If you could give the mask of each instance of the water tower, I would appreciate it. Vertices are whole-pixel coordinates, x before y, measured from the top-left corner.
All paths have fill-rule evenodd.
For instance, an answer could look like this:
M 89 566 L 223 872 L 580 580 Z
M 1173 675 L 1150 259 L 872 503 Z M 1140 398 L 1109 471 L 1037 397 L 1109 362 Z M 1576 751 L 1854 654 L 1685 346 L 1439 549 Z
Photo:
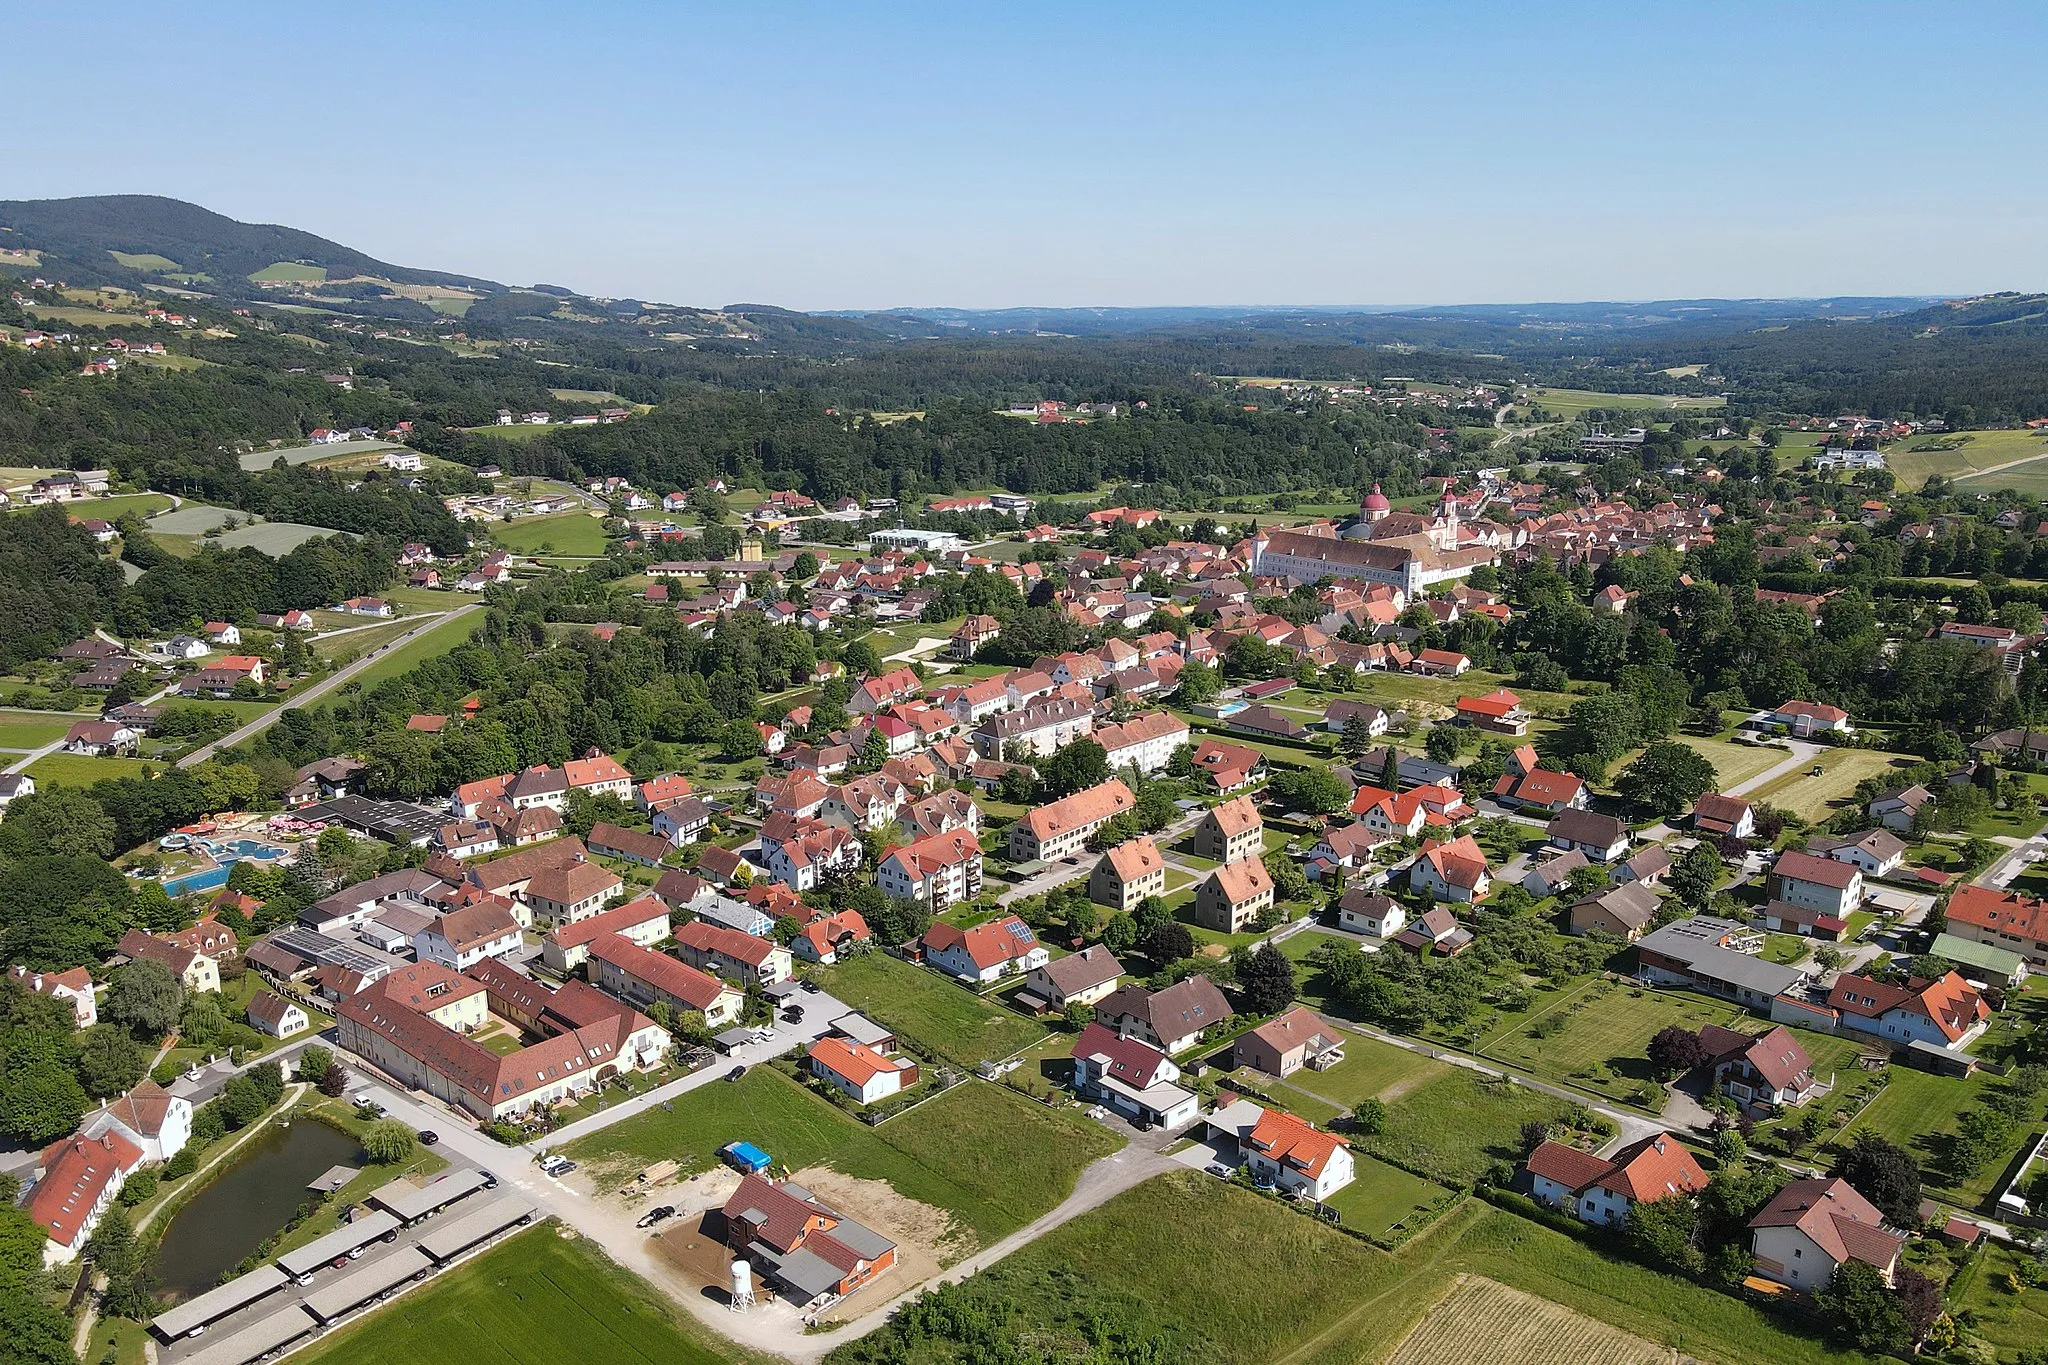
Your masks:
M 744 1312 L 755 1303 L 751 1264 L 743 1257 L 738 1257 L 732 1262 L 729 1310 L 736 1312 Z

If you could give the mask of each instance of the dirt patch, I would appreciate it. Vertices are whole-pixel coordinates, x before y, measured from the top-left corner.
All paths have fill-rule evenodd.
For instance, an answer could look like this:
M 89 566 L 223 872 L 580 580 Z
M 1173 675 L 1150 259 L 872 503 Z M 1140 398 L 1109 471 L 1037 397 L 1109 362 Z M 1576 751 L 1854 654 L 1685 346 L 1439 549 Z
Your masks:
M 937 1274 L 943 1264 L 950 1264 L 978 1249 L 973 1236 L 957 1226 L 948 1211 L 901 1196 L 887 1182 L 857 1179 L 827 1168 L 813 1167 L 795 1173 L 790 1179 L 811 1190 L 819 1200 L 896 1243 L 897 1260 L 893 1269 L 820 1316 L 822 1322 L 846 1321 L 865 1313 L 872 1303 L 893 1297 Z
M 1378 1093 L 1376 1097 L 1383 1102 L 1393 1102 L 1427 1081 L 1434 1079 L 1438 1073 L 1436 1068 L 1432 1067 L 1396 1081 Z
M 725 1222 L 723 1214 L 714 1209 L 691 1216 L 679 1217 L 671 1228 L 654 1239 L 661 1257 L 696 1289 L 728 1287 L 732 1254 L 721 1241 Z

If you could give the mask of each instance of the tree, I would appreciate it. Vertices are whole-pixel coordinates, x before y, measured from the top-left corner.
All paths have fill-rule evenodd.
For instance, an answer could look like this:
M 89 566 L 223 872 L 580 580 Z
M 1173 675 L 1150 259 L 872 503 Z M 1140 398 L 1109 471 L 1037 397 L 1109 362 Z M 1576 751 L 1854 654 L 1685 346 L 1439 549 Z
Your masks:
M 1245 1012 L 1257 1015 L 1274 1014 L 1292 1004 L 1297 996 L 1297 986 L 1292 961 L 1276 946 L 1268 941 L 1240 959 L 1237 968 L 1238 987 Z
M 159 1037 L 173 1028 L 181 1015 L 185 994 L 183 984 L 162 964 L 150 959 L 140 959 L 123 966 L 112 977 L 105 1008 L 109 1018 L 141 1036 Z
M 1285 849 L 1276 849 L 1264 856 L 1263 863 L 1274 884 L 1276 901 L 1301 901 L 1309 896 L 1311 888 L 1302 866 Z
M 820 562 L 815 554 L 806 550 L 798 552 L 791 566 L 791 578 L 795 581 L 806 581 L 817 576 L 820 570 Z
M 1396 793 L 1399 789 L 1399 754 L 1390 743 L 1385 750 L 1380 776 L 1379 785 L 1382 790 Z
M 1691 908 L 1702 909 L 1706 907 L 1724 870 L 1718 852 L 1704 841 L 1699 841 L 1679 855 L 1667 878 L 1667 883 L 1677 899 Z
M 11 1036 L 0 1059 L 0 1134 L 24 1146 L 42 1146 L 73 1131 L 87 1108 L 88 1097 L 77 1076 L 63 1036 L 22 1029 Z
M 878 770 L 889 758 L 888 741 L 878 728 L 870 728 L 862 747 L 858 762 L 861 768 L 868 771 Z
M 1178 674 L 1178 700 L 1181 705 L 1191 706 L 1214 700 L 1221 690 L 1221 679 L 1214 668 L 1199 662 L 1188 662 Z
M 1312 815 L 1325 815 L 1343 808 L 1349 803 L 1352 793 L 1342 780 L 1329 768 L 1314 767 L 1283 772 L 1272 783 L 1274 791 L 1281 801 L 1293 809 Z
M 1646 1055 L 1661 1078 L 1668 1079 L 1681 1075 L 1708 1062 L 1710 1053 L 1698 1034 L 1674 1024 L 1666 1026 L 1655 1034 L 1647 1046 Z
M 1715 785 L 1715 771 L 1711 762 L 1696 749 L 1675 741 L 1652 742 L 1619 776 L 1617 789 L 1624 798 L 1665 818 L 1675 817 Z
M 1345 720 L 1340 743 L 1341 751 L 1348 757 L 1355 760 L 1371 749 L 1373 738 L 1369 723 L 1362 714 L 1353 714 Z
M 78 1051 L 78 1076 L 89 1094 L 97 1098 L 105 1098 L 123 1093 L 134 1086 L 148 1071 L 148 1057 L 129 1034 L 112 1025 L 99 1024 L 87 1030 L 80 1039 Z
M 1195 946 L 1191 932 L 1183 925 L 1169 919 L 1145 935 L 1142 952 L 1154 962 L 1162 966 L 1192 957 Z
M 740 718 L 729 723 L 721 731 L 721 750 L 728 759 L 738 761 L 759 757 L 764 751 L 764 742 L 760 733 L 752 721 Z M 871 732 L 868 740 L 871 744 L 880 739 L 879 733 Z M 863 761 L 867 757 L 864 748 Z M 886 759 L 886 746 L 883 753 Z
M 865 640 L 856 640 L 846 646 L 841 655 L 841 662 L 850 678 L 857 679 L 881 673 L 882 664 L 873 646 Z
M 1092 1005 L 1076 1001 L 1069 1004 L 1064 1013 L 1064 1023 L 1070 1031 L 1078 1033 L 1093 1021 L 1094 1013 Z
M 1685 1274 L 1698 1275 L 1704 1268 L 1704 1257 L 1698 1243 L 1700 1229 L 1698 1212 L 1690 1198 L 1680 1196 L 1657 1199 L 1642 1199 L 1631 1203 L 1624 1224 L 1624 1235 L 1631 1248 L 1647 1259 L 1664 1264 Z
M 1367 1136 L 1375 1136 L 1383 1132 L 1388 1116 L 1387 1106 L 1382 1100 L 1369 1097 L 1358 1104 L 1351 1113 L 1351 1126 L 1354 1132 Z
M 1139 935 L 1137 924 L 1131 915 L 1123 911 L 1116 911 L 1110 915 L 1102 931 L 1101 940 L 1114 956 L 1122 957 L 1136 947 Z
M 111 1208 L 102 1214 L 86 1247 L 86 1254 L 106 1283 L 101 1292 L 101 1308 L 107 1315 L 141 1319 L 151 1316 L 155 1307 L 150 1294 L 152 1284 L 127 1213 L 119 1208 Z
M 1431 728 L 1425 742 L 1425 751 L 1430 760 L 1447 765 L 1454 762 L 1465 746 L 1466 734 L 1461 728 L 1446 724 L 1440 724 Z
M 409 1159 L 415 1150 L 416 1134 L 412 1128 L 397 1119 L 387 1118 L 374 1121 L 364 1133 L 361 1141 L 364 1152 L 373 1161 L 382 1164 L 395 1164 Z
M 1832 1173 L 1842 1178 L 1879 1209 L 1893 1226 L 1912 1227 L 1918 1224 L 1922 1185 L 1919 1164 L 1910 1154 L 1875 1133 L 1866 1130 L 1859 1132 L 1852 1145 L 1837 1158 Z
M 1913 1343 L 1923 1342 L 1945 1313 L 1943 1296 L 1940 1287 L 1929 1276 L 1912 1267 L 1901 1266 L 1896 1273 L 1894 1289 L 1900 1309 L 1905 1319 L 1908 1336 Z
M 324 1079 L 328 1070 L 336 1064 L 334 1054 L 327 1048 L 319 1044 L 311 1044 L 301 1049 L 295 1060 L 294 1067 L 297 1076 L 303 1081 L 317 1085 Z
M 1814 1304 L 1834 1332 L 1864 1351 L 1876 1353 L 1899 1352 L 1909 1345 L 1909 1332 L 1905 1311 L 1883 1281 L 1877 1269 L 1861 1261 L 1851 1259 L 1837 1268 L 1826 1287 L 1814 1295 Z
M 1106 750 L 1100 743 L 1092 739 L 1083 738 L 1066 745 L 1040 766 L 1040 781 L 1054 797 L 1062 797 L 1097 785 L 1109 779 L 1110 773 Z

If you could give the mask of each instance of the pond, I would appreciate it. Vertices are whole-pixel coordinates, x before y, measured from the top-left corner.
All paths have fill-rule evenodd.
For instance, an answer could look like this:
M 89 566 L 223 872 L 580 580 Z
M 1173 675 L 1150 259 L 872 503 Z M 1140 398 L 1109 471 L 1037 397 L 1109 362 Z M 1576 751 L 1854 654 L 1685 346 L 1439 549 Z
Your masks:
M 179 1300 L 210 1288 L 293 1218 L 299 1207 L 313 1197 L 309 1184 L 335 1164 L 359 1164 L 362 1151 L 354 1138 L 324 1124 L 300 1118 L 285 1126 L 273 1126 L 240 1149 L 233 1164 L 177 1213 L 165 1231 L 151 1266 L 162 1292 Z

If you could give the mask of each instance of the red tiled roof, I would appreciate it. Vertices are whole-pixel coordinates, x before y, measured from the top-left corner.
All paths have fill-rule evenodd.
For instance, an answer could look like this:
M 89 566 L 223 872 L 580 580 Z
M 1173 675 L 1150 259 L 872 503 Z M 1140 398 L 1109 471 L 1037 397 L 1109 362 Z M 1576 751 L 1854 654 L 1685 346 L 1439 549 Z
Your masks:
M 50 1239 L 65 1247 L 74 1246 L 108 1185 L 118 1176 L 132 1169 L 142 1161 L 142 1151 L 117 1131 L 111 1130 L 94 1139 L 73 1135 L 44 1150 L 42 1157 L 43 1175 L 25 1208 L 32 1220 L 44 1228 Z
M 1264 1109 L 1246 1144 L 1277 1162 L 1302 1171 L 1312 1177 L 1320 1177 L 1333 1153 L 1340 1148 L 1348 1148 L 1348 1142 L 1342 1138 L 1316 1129 L 1305 1120 L 1281 1110 Z

